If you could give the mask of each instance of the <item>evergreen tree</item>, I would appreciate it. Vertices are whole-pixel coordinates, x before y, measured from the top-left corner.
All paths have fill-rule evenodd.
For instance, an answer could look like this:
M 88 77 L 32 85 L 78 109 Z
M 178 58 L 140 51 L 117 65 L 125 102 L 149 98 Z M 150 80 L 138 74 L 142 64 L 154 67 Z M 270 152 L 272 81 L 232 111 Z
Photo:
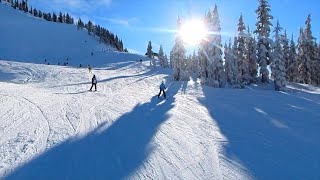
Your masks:
M 246 50 L 246 42 L 247 36 L 245 32 L 246 29 L 244 24 L 243 21 L 243 16 L 241 15 L 239 19 L 238 26 L 238 48 L 237 46 L 238 54 L 237 52 L 238 58 L 238 67 L 240 75 L 240 81 L 244 84 L 248 84 L 250 83 L 250 79 L 248 63 L 247 55 Z
M 58 22 L 63 23 L 63 17 L 61 12 L 60 11 L 58 18 Z
M 28 1 L 22 0 L 21 9 L 22 10 L 26 13 L 27 11 L 28 13 L 28 7 L 27 2 Z
M 268 79 L 269 77 L 269 72 L 267 68 L 267 67 L 271 62 L 272 61 L 271 52 L 272 40 L 269 38 L 272 24 L 271 21 L 274 18 L 269 13 L 271 10 L 269 5 L 268 4 L 267 0 L 259 0 L 259 6 L 257 10 L 255 11 L 258 17 L 258 21 L 256 24 L 256 28 L 255 32 L 258 36 L 258 55 L 257 53 L 258 59 L 258 64 L 259 64 L 262 83 L 266 83 L 270 81 Z
M 309 84 L 317 82 L 315 77 L 317 77 L 316 72 L 315 66 L 316 58 L 316 52 L 314 38 L 312 35 L 311 28 L 311 16 L 309 15 L 305 23 L 305 29 L 300 29 L 300 34 L 298 48 L 299 73 L 300 75 L 299 82 L 302 83 Z
M 231 48 L 231 43 L 229 43 L 230 55 L 231 68 L 233 73 L 232 83 L 230 84 L 234 87 L 232 88 L 244 88 L 245 86 L 243 82 L 241 80 L 241 72 L 239 70 L 238 61 L 239 63 L 238 56 L 238 39 L 236 36 L 234 39 L 234 43 L 232 47 Z
M 71 18 L 67 12 L 66 18 L 66 22 L 64 23 L 71 24 Z
M 229 42 L 229 46 L 230 47 L 228 47 L 226 43 L 225 42 L 224 51 L 224 58 L 225 64 L 224 62 L 226 77 L 226 79 L 229 84 L 232 84 L 233 82 L 233 75 L 232 68 L 231 55 L 231 51 L 230 53 L 231 49 L 230 48 L 228 48 L 231 47 L 231 38 Z
M 299 72 L 298 73 L 298 68 L 299 64 L 297 60 L 297 52 L 295 43 L 293 39 L 293 35 L 292 35 L 290 44 L 290 48 L 289 59 L 288 66 L 286 74 L 287 74 L 287 81 L 292 82 L 298 82 Z
M 176 35 L 175 44 L 172 50 L 172 57 L 174 72 L 174 80 L 178 81 L 183 80 L 187 80 L 186 73 L 184 72 L 185 64 L 186 50 L 185 50 L 181 36 L 181 35 L 178 34 Z M 179 17 L 177 22 L 178 30 L 180 30 L 181 26 L 181 20 Z
M 19 4 L 18 0 L 16 0 L 15 3 L 14 7 L 16 8 L 14 9 L 19 9 Z
M 274 80 L 275 90 L 280 91 L 284 91 L 286 86 L 286 80 L 285 76 L 286 76 L 285 62 L 283 50 L 281 43 L 281 37 L 280 33 L 282 29 L 280 26 L 279 21 L 277 21 L 277 24 L 274 30 L 275 34 L 275 44 L 273 54 L 273 61 L 271 66 L 273 75 L 274 75 Z
M 167 68 L 169 67 L 168 58 L 166 54 L 165 53 L 164 62 L 164 67 Z
M 153 56 L 152 45 L 151 41 L 149 41 L 148 44 L 147 51 L 147 55 L 150 59 L 150 66 L 154 68 L 155 70 L 156 64 L 155 60 Z
M 285 63 L 286 75 L 286 80 L 288 80 L 289 79 L 288 74 L 289 74 L 288 72 L 290 60 L 290 50 L 289 41 L 287 36 L 286 29 L 284 33 L 281 37 L 281 43 L 283 47 L 283 58 Z
M 152 49 L 152 45 L 151 41 L 148 42 L 147 51 L 147 55 L 149 58 L 153 58 L 152 55 L 153 54 Z
M 64 13 L 62 17 L 62 22 L 65 23 L 66 23 L 66 15 Z
M 86 23 L 86 28 L 88 32 L 88 34 L 92 34 L 90 33 L 93 32 L 93 25 L 91 21 L 89 20 L 87 24 Z M 113 40 L 114 40 L 114 39 L 113 38 Z M 114 44 L 113 43 L 113 45 L 114 45 Z
M 56 16 L 55 12 L 53 12 L 52 20 L 55 22 L 57 22 L 57 14 Z
M 161 44 L 160 47 L 158 56 L 159 62 L 161 67 L 165 67 L 165 58 L 163 48 Z
M 77 25 L 78 29 L 82 28 L 80 29 L 84 28 L 84 24 L 81 19 L 80 17 L 77 23 Z
M 173 60 L 174 62 L 173 55 L 173 48 L 170 52 L 170 61 L 169 65 L 172 70 L 174 68 L 174 64 Z
M 43 19 L 47 20 L 47 14 L 45 13 L 43 13 Z
M 320 43 L 317 47 L 317 62 L 316 67 L 317 81 L 317 85 L 320 85 Z
M 199 63 L 199 75 L 203 84 L 205 84 L 208 77 L 208 71 L 209 59 L 208 55 L 210 50 L 209 47 L 209 42 L 212 41 L 212 37 L 208 37 L 210 36 L 208 34 L 207 37 L 201 41 L 200 46 L 198 51 Z M 210 24 L 213 24 L 212 19 L 212 15 L 209 9 L 204 18 L 205 25 L 209 32 L 214 30 L 211 30 L 212 26 L 210 27 L 209 28 Z
M 32 5 L 29 11 L 30 14 L 33 14 L 33 10 Z
M 205 55 L 206 59 L 207 57 L 208 66 L 207 70 L 208 76 L 206 79 L 202 79 L 202 81 L 209 86 L 216 87 L 224 87 L 226 83 L 225 76 L 224 68 L 223 66 L 222 51 L 221 36 L 220 32 L 221 32 L 220 20 L 218 10 L 216 4 L 215 7 L 211 19 L 209 15 L 208 28 L 209 32 L 217 32 L 214 34 L 208 35 L 208 44 L 207 51 Z
M 198 55 L 197 57 L 196 53 L 194 49 L 192 56 L 192 68 L 191 68 L 193 73 L 199 74 L 198 73 Z
M 307 56 L 309 57 L 310 65 L 310 67 L 307 67 L 307 70 L 310 71 L 311 77 L 311 84 L 317 84 L 318 79 L 317 78 L 318 74 L 317 73 L 317 46 L 315 40 L 315 39 L 312 34 L 311 25 L 311 15 L 308 15 L 307 19 L 305 23 L 305 29 L 304 31 L 306 40 L 305 43 Z
M 52 18 L 50 13 L 47 14 L 47 19 L 48 21 L 52 21 Z
M 33 15 L 36 17 L 38 17 L 38 12 L 36 8 L 35 8 L 33 12 Z
M 42 14 L 41 10 L 38 11 L 38 16 L 39 18 L 43 18 L 43 12 Z
M 255 39 L 252 35 L 249 26 L 248 29 L 246 43 L 246 57 L 247 59 L 250 79 L 250 83 L 256 83 L 257 73 L 258 73 L 257 68 L 258 70 L 257 63 L 257 44 Z

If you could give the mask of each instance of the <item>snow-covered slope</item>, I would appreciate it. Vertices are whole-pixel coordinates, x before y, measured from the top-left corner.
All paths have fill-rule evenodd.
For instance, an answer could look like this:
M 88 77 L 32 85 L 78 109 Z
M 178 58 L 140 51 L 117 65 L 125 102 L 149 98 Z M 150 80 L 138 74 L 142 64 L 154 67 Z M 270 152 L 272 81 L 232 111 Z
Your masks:
M 102 43 L 100 43 L 98 38 L 88 35 L 87 30 L 78 30 L 75 25 L 56 23 L 37 18 L 14 9 L 9 6 L 0 3 L 0 59 L 5 60 L 13 60 L 27 62 L 47 64 L 48 63 L 57 65 L 59 62 L 62 66 L 63 62 L 68 62 L 70 66 L 78 67 L 80 64 L 85 65 L 89 64 L 95 66 L 112 62 L 117 62 L 130 59 L 133 60 L 144 59 L 144 57 L 137 55 L 115 52 L 113 48 Z
M 12 62 L 8 61 L 0 61 L 0 69 L 4 69 L 6 73 L 0 72 L 0 77 L 4 77 L 0 83 L 0 175 L 10 179 L 315 179 L 319 178 L 320 144 L 318 140 L 320 124 L 320 88 L 292 84 L 292 89 L 286 93 L 274 92 L 271 87 L 250 87 L 244 90 L 203 88 L 197 81 L 183 82 L 172 82 L 167 70 L 152 71 L 147 66 L 147 62 L 141 64 L 136 62 L 116 63 L 94 70 L 99 80 L 97 92 L 89 92 L 91 75 L 86 69 Z M 160 81 L 164 79 L 168 87 L 168 100 L 164 101 L 156 98 Z

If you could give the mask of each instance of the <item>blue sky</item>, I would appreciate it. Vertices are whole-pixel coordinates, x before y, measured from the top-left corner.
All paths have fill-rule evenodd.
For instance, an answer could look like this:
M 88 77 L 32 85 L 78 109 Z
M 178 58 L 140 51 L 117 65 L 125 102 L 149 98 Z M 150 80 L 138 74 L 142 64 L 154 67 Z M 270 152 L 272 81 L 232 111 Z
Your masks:
M 29 0 L 29 5 L 33 6 L 46 12 L 59 11 L 70 14 L 75 18 L 81 17 L 85 21 L 90 20 L 110 30 L 117 35 L 123 40 L 124 44 L 130 51 L 142 54 L 146 51 L 148 41 L 151 40 L 153 45 L 153 51 L 158 52 L 160 44 L 162 44 L 166 53 L 169 53 L 173 46 L 176 26 L 176 22 L 178 15 L 185 20 L 191 18 L 202 18 L 207 10 L 213 10 L 214 5 L 217 4 L 220 16 L 222 31 L 224 32 L 223 43 L 236 34 L 236 28 L 239 17 L 242 12 L 245 24 L 254 29 L 256 21 L 256 16 L 254 12 L 258 5 L 258 0 L 153 0 L 140 0 L 136 1 L 128 0 L 53 0 L 49 1 L 37 0 Z M 320 39 L 320 0 L 307 0 L 303 1 L 295 0 L 268 0 L 272 10 L 271 14 L 275 17 L 273 24 L 279 19 L 281 26 L 287 29 L 288 34 L 293 33 L 295 38 L 297 38 L 300 26 L 304 27 L 304 23 L 308 14 L 312 14 L 312 30 L 315 37 Z M 195 47 L 189 47 L 189 53 Z

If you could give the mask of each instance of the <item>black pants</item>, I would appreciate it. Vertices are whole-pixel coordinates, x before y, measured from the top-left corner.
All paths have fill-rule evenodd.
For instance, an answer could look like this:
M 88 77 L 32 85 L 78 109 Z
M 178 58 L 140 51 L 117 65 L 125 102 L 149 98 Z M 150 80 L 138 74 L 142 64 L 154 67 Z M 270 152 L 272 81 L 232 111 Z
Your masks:
M 166 97 L 166 95 L 164 90 L 160 90 L 160 91 L 158 95 L 158 99 L 160 97 L 161 93 L 162 91 L 165 99 Z
M 96 83 L 92 83 L 92 85 L 90 89 L 90 92 L 92 90 L 93 86 L 95 87 L 95 91 L 97 91 Z

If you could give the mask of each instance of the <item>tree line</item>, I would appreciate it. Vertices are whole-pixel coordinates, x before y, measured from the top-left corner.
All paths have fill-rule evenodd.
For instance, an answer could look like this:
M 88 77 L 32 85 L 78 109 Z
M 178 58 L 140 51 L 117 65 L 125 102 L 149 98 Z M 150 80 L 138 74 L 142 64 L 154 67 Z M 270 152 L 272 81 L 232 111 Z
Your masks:
M 178 81 L 188 80 L 192 73 L 196 73 L 201 80 L 202 84 L 221 88 L 230 85 L 235 88 L 243 88 L 247 85 L 258 82 L 265 83 L 269 83 L 269 76 L 274 80 L 275 90 L 282 91 L 286 89 L 286 82 L 293 82 L 316 85 L 320 85 L 320 45 L 318 45 L 311 31 L 311 14 L 307 17 L 304 28 L 300 29 L 297 46 L 292 35 L 290 40 L 286 31 L 280 25 L 279 19 L 272 30 L 273 24 L 272 25 L 273 16 L 270 14 L 271 8 L 267 0 L 259 0 L 259 5 L 256 11 L 257 19 L 255 30 L 251 31 L 249 27 L 246 27 L 242 15 L 240 15 L 237 27 L 238 34 L 223 46 L 221 42 L 221 31 L 220 20 L 217 5 L 212 12 L 207 12 L 204 19 L 207 29 L 215 33 L 208 33 L 207 37 L 200 44 L 198 50 L 198 54 L 194 53 L 187 57 L 184 45 L 180 35 L 176 36 L 175 43 L 170 54 L 170 67 L 174 69 L 174 79 Z M 179 17 L 176 25 L 180 29 L 182 21 Z M 273 38 L 270 36 L 271 30 L 274 34 Z

